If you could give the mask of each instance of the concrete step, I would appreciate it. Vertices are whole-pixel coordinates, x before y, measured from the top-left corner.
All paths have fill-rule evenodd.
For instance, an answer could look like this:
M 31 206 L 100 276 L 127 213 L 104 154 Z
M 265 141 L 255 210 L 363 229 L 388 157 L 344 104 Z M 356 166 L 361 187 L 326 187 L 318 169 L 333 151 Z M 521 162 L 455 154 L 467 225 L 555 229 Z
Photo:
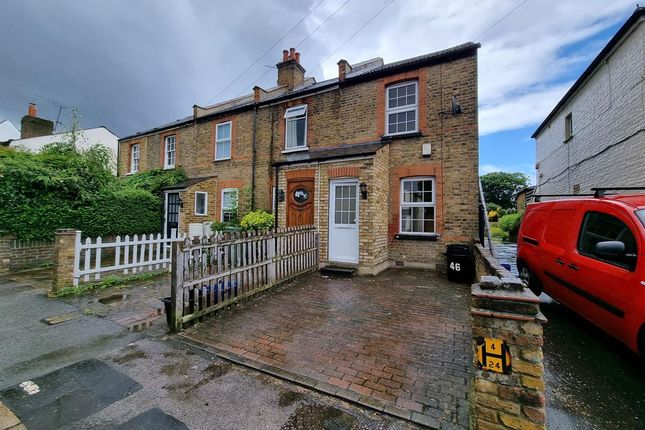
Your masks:
M 321 274 L 330 276 L 343 277 L 349 277 L 353 276 L 356 272 L 356 267 L 350 266 L 333 265 L 329 265 L 321 268 L 320 270 Z

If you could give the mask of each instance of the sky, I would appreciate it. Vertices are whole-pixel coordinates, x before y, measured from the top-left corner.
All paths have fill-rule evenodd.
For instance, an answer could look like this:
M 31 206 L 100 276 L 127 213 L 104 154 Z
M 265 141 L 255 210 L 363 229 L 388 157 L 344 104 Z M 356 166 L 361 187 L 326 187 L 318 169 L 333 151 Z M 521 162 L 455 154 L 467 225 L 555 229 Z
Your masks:
M 381 56 L 386 63 L 428 53 L 469 41 L 480 42 L 478 79 L 479 85 L 480 174 L 496 171 L 521 171 L 534 179 L 535 147 L 530 135 L 636 7 L 634 2 L 627 0 L 281 0 L 214 1 L 210 0 L 90 0 L 3 0 L 0 6 L 0 121 L 8 118 L 18 127 L 30 101 L 38 104 L 39 116 L 54 120 L 62 104 L 59 132 L 69 127 L 72 108 L 78 109 L 82 128 L 104 126 L 121 137 L 190 115 L 194 104 L 207 105 L 249 93 L 254 85 L 271 88 L 276 80 L 275 64 L 280 60 L 282 50 L 294 46 L 301 52 L 301 62 L 309 75 L 319 81 L 337 76 L 337 61 L 344 57 L 350 64 Z

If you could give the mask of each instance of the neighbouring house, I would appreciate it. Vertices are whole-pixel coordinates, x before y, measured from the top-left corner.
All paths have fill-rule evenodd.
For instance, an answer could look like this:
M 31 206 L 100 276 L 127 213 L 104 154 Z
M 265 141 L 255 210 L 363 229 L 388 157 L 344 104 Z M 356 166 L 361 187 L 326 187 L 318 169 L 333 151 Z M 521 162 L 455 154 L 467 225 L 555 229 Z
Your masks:
M 21 127 L 20 138 L 11 140 L 8 144 L 13 147 L 19 147 L 34 152 L 40 151 L 45 145 L 57 142 L 63 142 L 71 140 L 70 132 L 53 133 L 54 125 L 52 121 L 37 117 L 37 106 L 33 103 L 29 104 L 28 114 L 23 117 L 21 121 Z M 113 133 L 104 126 L 78 130 L 76 144 L 79 149 L 86 149 L 94 145 L 99 144 L 106 146 L 113 152 L 115 162 L 118 152 L 118 136 Z
M 320 265 L 348 264 L 358 268 L 360 273 L 375 274 L 389 266 L 438 267 L 448 243 L 471 243 L 478 232 L 478 134 L 477 51 L 480 44 L 470 43 L 385 65 L 381 57 L 355 64 L 339 60 L 337 77 L 319 82 L 306 75 L 296 50 L 283 51 L 282 61 L 277 64 L 277 86 L 267 89 L 255 87 L 252 94 L 210 106 L 194 106 L 191 116 L 120 139 L 118 174 L 125 175 L 156 168 L 171 169 L 181 166 L 190 179 L 164 191 L 164 228 L 167 233 L 176 229 L 185 233 L 207 221 L 232 219 L 236 200 L 247 207 L 274 211 L 279 227 L 314 224 L 320 232 Z
M 16 128 L 11 121 L 7 119 L 1 122 L 0 123 L 0 145 L 8 145 L 11 140 L 20 139 L 20 132 Z
M 589 193 L 592 187 L 624 187 L 645 185 L 645 25 L 645 7 L 637 7 L 634 12 L 582 74 L 532 135 L 536 142 L 537 194 L 566 194 Z
M 524 188 L 517 193 L 515 197 L 516 204 L 516 208 L 517 212 L 522 212 L 526 209 L 526 205 L 530 202 L 532 197 L 534 193 L 535 188 L 534 186 L 530 186 Z

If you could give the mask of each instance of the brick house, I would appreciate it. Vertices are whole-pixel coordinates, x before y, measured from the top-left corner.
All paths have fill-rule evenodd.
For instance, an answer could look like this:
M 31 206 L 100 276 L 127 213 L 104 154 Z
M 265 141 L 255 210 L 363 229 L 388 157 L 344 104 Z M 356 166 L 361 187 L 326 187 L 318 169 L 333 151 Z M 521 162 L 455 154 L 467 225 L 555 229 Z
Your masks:
M 151 169 L 182 167 L 191 179 L 165 191 L 164 228 L 186 231 L 204 221 L 225 220 L 231 216 L 231 203 L 237 197 L 241 205 L 275 212 L 278 226 L 313 224 L 319 228 L 321 265 L 344 264 L 358 267 L 360 273 L 376 274 L 390 265 L 435 268 L 441 261 L 447 243 L 471 243 L 478 231 L 478 153 L 477 54 L 478 44 L 469 43 L 387 65 L 379 58 L 355 64 L 339 60 L 338 77 L 320 82 L 306 76 L 296 50 L 285 51 L 278 65 L 277 86 L 266 90 L 255 86 L 253 94 L 207 107 L 194 106 L 192 116 L 120 140 L 118 175 Z

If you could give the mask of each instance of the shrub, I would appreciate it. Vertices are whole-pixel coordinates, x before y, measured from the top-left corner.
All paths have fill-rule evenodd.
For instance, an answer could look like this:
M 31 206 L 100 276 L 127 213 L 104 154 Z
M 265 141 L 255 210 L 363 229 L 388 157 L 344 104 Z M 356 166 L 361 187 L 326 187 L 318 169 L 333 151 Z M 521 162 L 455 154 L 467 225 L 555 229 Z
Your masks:
M 500 241 L 504 242 L 509 240 L 509 234 L 501 229 L 498 224 L 492 224 L 490 227 L 491 237 Z
M 161 193 L 160 189 L 167 186 L 171 186 L 186 180 L 187 178 L 186 173 L 180 168 L 177 168 L 168 170 L 160 169 L 155 169 L 144 172 L 141 172 L 125 177 L 122 182 L 127 186 L 144 189 L 156 194 Z
M 253 231 L 270 229 L 274 224 L 275 218 L 274 214 L 267 212 L 263 210 L 258 210 L 247 213 L 240 222 L 240 227 L 245 231 Z
M 488 212 L 488 217 L 489 221 L 494 222 L 496 222 L 498 219 L 498 212 L 494 210 L 492 210 Z
M 515 213 L 502 216 L 499 221 L 499 225 L 502 230 L 506 232 L 511 236 L 515 235 L 518 233 L 520 226 L 522 217 L 522 213 Z

